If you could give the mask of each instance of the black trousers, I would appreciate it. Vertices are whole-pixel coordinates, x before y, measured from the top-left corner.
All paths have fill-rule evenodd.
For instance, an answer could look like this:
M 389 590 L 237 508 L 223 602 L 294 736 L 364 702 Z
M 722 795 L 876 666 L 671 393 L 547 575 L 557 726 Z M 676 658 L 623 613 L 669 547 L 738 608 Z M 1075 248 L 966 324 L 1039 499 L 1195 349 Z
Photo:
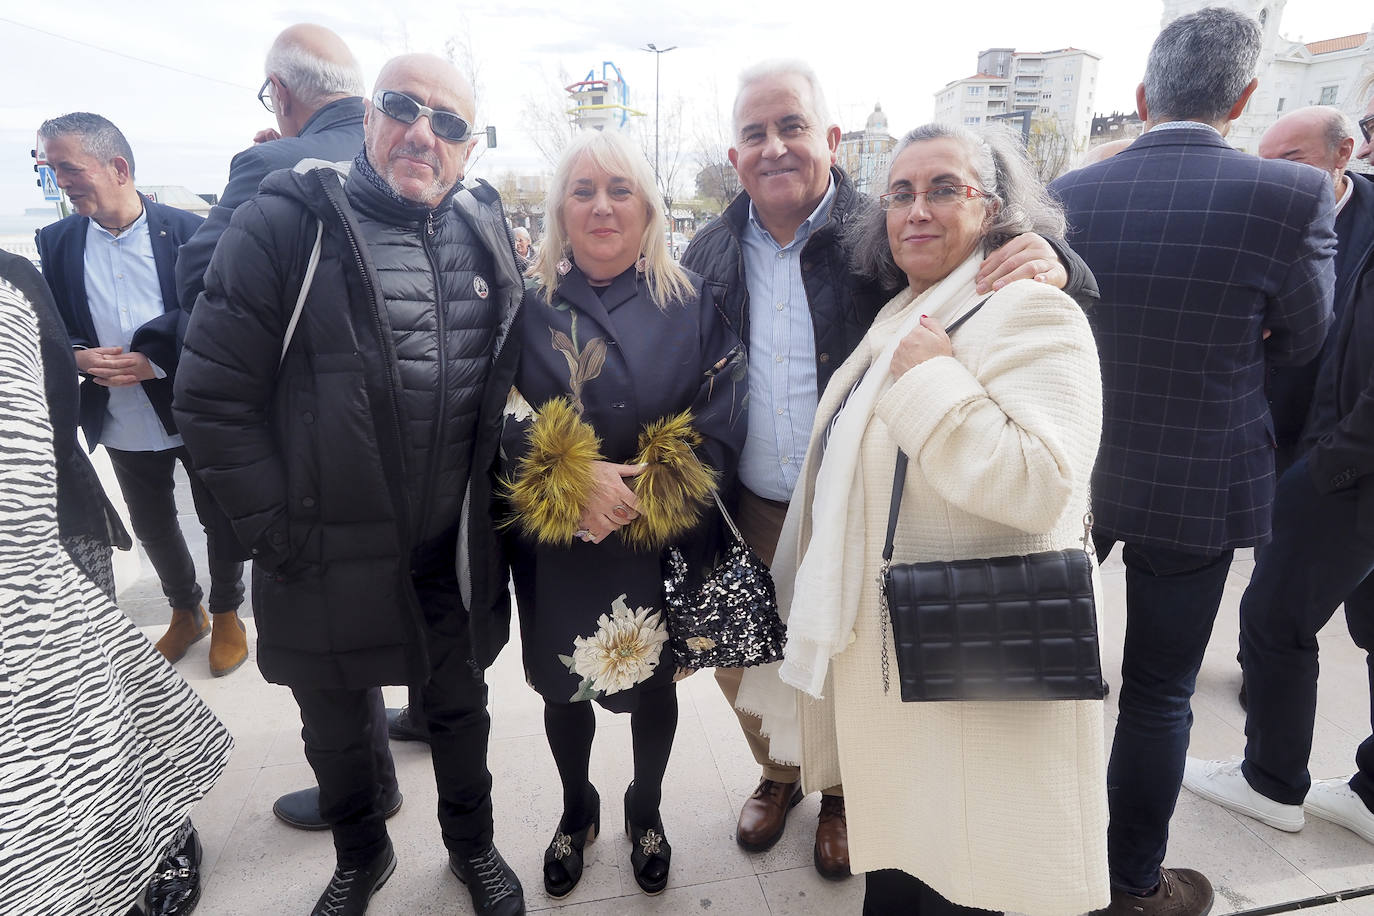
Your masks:
M 1318 633 L 1344 602 L 1347 625 L 1354 642 L 1368 654 L 1374 651 L 1374 532 L 1361 526 L 1359 516 L 1360 488 L 1374 483 L 1323 494 L 1313 484 L 1306 458 L 1298 460 L 1279 480 L 1274 507 L 1273 540 L 1256 551 L 1255 569 L 1240 605 L 1241 639 L 1248 703 L 1244 774 L 1255 791 L 1283 804 L 1301 804 L 1311 783 L 1308 767 L 1316 713 L 1318 670 Z M 1374 811 L 1374 724 L 1356 752 L 1356 772 L 1349 785 Z M 1370 692 L 1374 699 L 1374 667 L 1370 667 Z
M 1234 551 L 1228 550 L 1210 555 L 1140 544 L 1125 544 L 1121 554 L 1126 567 L 1127 621 L 1118 704 L 1119 714 L 1107 770 L 1109 814 L 1108 851 L 1110 879 L 1113 887 L 1136 893 L 1148 893 L 1155 887 L 1167 846 L 1168 828 L 1180 790 L 1192 722 L 1191 699 L 1219 606 Z M 1115 542 L 1109 538 L 1094 536 L 1098 557 L 1104 560 Z
M 439 801 L 438 814 L 443 840 L 448 850 L 466 859 L 492 843 L 491 776 L 486 763 L 490 727 L 484 672 L 473 663 L 467 613 L 462 603 L 454 571 L 452 541 L 445 539 L 448 548 L 425 552 L 433 561 L 416 561 L 414 581 L 423 613 L 432 676 L 421 690 L 422 708 L 428 728 Z M 362 865 L 376 856 L 388 841 L 380 799 L 384 776 L 378 770 L 378 746 L 386 742 L 386 718 L 379 709 L 379 690 L 292 688 L 301 711 L 306 755 L 319 783 L 321 816 L 331 824 L 339 865 Z
M 994 912 L 955 904 L 944 898 L 918 878 L 898 869 L 886 869 L 866 873 L 863 916 L 993 916 Z
M 244 599 L 242 549 L 234 537 L 228 519 L 193 470 L 187 451 L 182 447 L 160 451 L 123 451 L 106 447 L 114 472 L 128 507 L 133 530 L 153 566 L 172 609 L 195 610 L 200 604 L 204 593 L 197 582 L 195 565 L 178 522 L 174 476 L 175 465 L 179 461 L 187 472 L 196 513 L 206 533 L 211 587 L 208 606 L 211 613 L 236 611 Z

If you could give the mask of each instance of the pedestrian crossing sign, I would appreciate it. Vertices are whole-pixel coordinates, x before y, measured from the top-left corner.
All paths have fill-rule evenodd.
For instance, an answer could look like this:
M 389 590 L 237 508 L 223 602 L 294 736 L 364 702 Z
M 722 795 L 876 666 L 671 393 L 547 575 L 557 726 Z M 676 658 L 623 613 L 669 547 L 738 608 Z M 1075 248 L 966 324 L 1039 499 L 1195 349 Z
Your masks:
M 62 194 L 56 183 L 54 170 L 50 167 L 45 165 L 37 166 L 39 173 L 39 184 L 42 189 L 45 201 L 60 201 Z

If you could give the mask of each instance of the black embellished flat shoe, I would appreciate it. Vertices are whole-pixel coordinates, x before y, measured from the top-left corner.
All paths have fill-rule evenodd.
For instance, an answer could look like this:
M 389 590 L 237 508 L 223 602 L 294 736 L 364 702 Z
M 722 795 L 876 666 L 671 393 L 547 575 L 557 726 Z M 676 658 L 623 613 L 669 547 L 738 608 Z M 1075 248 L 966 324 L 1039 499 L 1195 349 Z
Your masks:
M 560 899 L 569 895 L 579 882 L 583 872 L 585 846 L 593 842 L 600 831 L 600 798 L 594 787 L 590 787 L 592 818 L 577 829 L 571 830 L 565 819 L 561 820 L 556 835 L 546 850 L 544 858 L 544 885 L 546 893 L 554 899 Z
M 661 894 L 666 887 L 670 865 L 672 849 L 664 834 L 661 817 L 656 817 L 652 825 L 645 827 L 633 824 L 630 815 L 630 799 L 635 787 L 633 781 L 626 791 L 624 804 L 625 810 L 625 831 L 631 842 L 631 854 L 630 859 L 636 882 L 645 893 L 651 896 Z
M 182 829 L 187 831 L 183 842 L 176 851 L 166 856 L 160 863 L 145 893 L 144 901 L 146 912 L 151 916 L 187 916 L 195 909 L 201 895 L 200 866 L 202 856 L 202 847 L 197 833 L 188 821 Z

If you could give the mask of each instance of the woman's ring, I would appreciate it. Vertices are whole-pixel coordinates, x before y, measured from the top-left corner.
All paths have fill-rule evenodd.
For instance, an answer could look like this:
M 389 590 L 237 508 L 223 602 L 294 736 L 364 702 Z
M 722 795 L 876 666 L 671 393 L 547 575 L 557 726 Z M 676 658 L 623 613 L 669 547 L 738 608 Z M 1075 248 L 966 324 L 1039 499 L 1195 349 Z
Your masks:
M 587 529 L 580 529 L 576 531 L 574 536 L 581 540 L 586 541 L 591 540 L 591 532 Z
M 628 519 L 628 511 L 626 507 L 622 505 L 616 505 L 613 509 L 613 514 L 620 519 Z

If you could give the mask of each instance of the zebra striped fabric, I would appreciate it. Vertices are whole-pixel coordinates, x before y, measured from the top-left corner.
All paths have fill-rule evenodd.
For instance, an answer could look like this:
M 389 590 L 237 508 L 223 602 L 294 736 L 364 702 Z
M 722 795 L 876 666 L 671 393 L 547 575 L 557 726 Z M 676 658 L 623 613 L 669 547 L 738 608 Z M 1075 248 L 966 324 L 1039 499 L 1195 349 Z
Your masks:
M 43 392 L 36 322 L 30 306 L 12 286 L 0 280 L 0 916 L 124 915 L 142 892 L 167 845 L 194 804 L 209 790 L 225 767 L 233 746 L 228 731 L 139 631 L 73 563 L 58 541 L 52 437 Z

